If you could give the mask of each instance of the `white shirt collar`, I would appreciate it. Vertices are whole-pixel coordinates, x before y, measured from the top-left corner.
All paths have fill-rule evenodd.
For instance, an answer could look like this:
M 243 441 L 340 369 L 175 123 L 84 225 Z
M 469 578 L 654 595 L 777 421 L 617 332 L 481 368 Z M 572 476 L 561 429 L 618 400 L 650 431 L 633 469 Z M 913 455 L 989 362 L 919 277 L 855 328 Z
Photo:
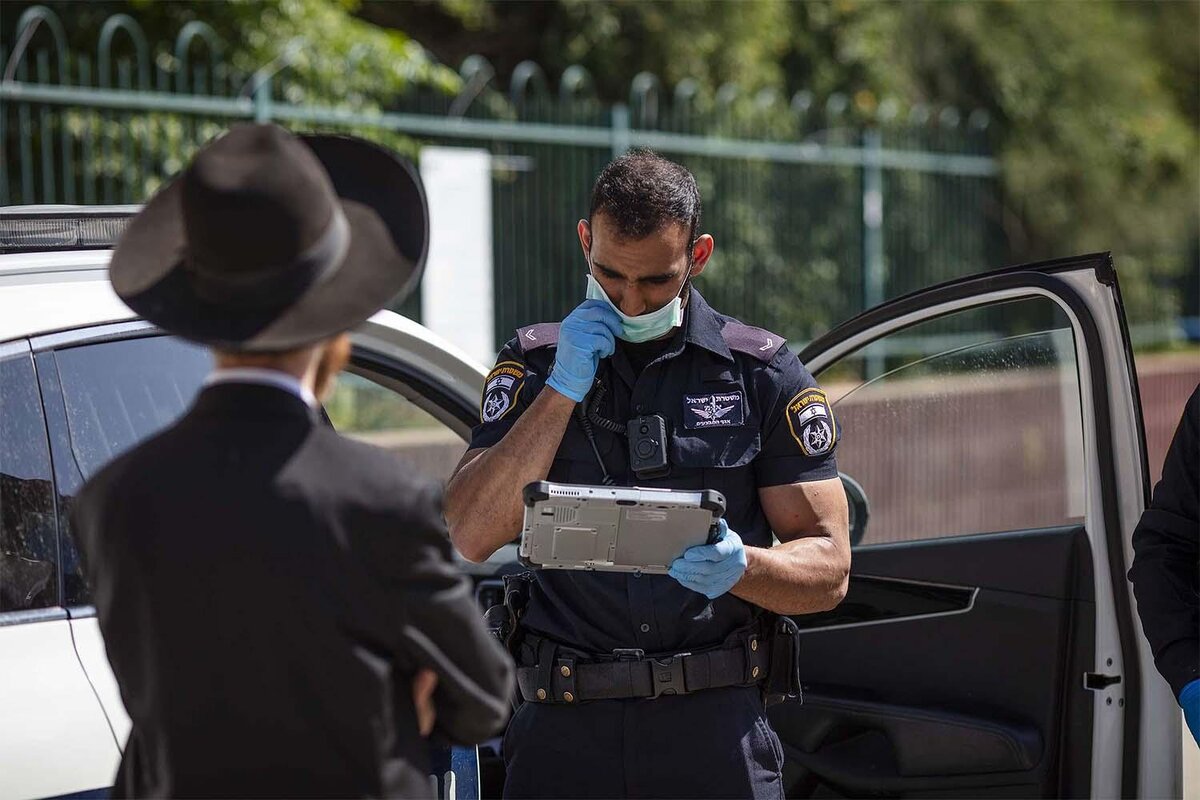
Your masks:
M 204 387 L 225 383 L 246 383 L 273 386 L 288 392 L 301 399 L 311 408 L 315 410 L 319 407 L 318 401 L 311 391 L 295 376 L 278 370 L 249 367 L 239 367 L 235 368 L 216 368 L 205 378 Z

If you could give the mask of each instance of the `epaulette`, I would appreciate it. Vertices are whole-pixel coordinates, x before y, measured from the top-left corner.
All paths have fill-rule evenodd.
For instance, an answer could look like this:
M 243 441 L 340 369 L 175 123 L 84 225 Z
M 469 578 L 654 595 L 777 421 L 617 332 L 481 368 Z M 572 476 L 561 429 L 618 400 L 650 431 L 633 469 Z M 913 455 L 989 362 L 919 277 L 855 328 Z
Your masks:
M 767 330 L 747 325 L 734 320 L 727 320 L 721 331 L 723 337 L 730 350 L 744 353 L 752 356 L 765 363 L 770 362 L 775 355 L 786 342 L 785 338 Z
M 540 323 L 524 327 L 517 330 L 517 338 L 522 353 L 527 353 L 538 348 L 556 345 L 558 340 L 560 323 Z

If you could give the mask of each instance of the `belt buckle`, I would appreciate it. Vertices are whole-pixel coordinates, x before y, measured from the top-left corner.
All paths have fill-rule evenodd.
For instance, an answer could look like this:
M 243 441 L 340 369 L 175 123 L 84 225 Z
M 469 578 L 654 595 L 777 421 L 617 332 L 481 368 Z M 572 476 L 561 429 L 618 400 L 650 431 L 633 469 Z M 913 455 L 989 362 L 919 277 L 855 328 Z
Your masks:
M 611 652 L 617 661 L 640 661 L 645 660 L 645 654 L 644 650 L 637 648 L 617 648 Z
M 682 658 L 691 653 L 679 653 L 674 656 L 660 659 L 650 659 L 652 686 L 652 700 L 662 695 L 681 695 L 689 693 L 686 687 Z

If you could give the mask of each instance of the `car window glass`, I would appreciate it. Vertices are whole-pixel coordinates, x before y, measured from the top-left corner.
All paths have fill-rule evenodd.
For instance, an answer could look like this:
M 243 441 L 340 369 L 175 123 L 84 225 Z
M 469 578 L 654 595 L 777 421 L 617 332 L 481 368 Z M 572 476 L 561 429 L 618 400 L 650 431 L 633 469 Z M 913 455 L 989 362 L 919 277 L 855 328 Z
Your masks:
M 862 485 L 869 505 L 869 520 L 861 545 L 918 540 L 948 536 L 1079 524 L 1083 517 L 1085 476 L 1080 391 L 1073 335 L 1067 318 L 1052 300 L 1037 298 L 963 311 L 893 333 L 841 359 L 818 377 L 833 402 L 834 415 L 841 429 L 838 457 L 839 469 Z
M 466 450 L 466 444 L 459 435 L 398 392 L 359 374 L 346 371 L 339 375 L 336 385 L 324 405 L 335 428 L 343 435 L 381 447 L 395 453 L 416 466 L 423 474 L 444 483 Z
M 210 369 L 211 358 L 203 347 L 162 335 L 87 344 L 58 350 L 54 354 L 54 376 L 43 376 L 58 486 L 65 605 L 74 606 L 91 604 L 91 593 L 83 575 L 75 539 L 70 528 L 70 505 L 79 488 L 108 462 L 173 422 L 189 407 Z M 60 402 L 54 390 L 56 381 L 61 385 Z
M 27 352 L 0 358 L 0 612 L 34 609 L 57 605 L 57 548 L 50 458 L 46 438 L 46 432 L 32 358 Z
M 107 342 L 59 350 L 56 355 L 74 456 L 86 480 L 106 463 L 174 421 L 193 400 L 211 366 L 211 358 L 204 348 L 175 338 L 156 336 Z
M 83 345 L 54 352 L 56 378 L 60 380 L 62 403 L 49 413 L 50 430 L 55 448 L 63 535 L 62 539 L 65 604 L 86 605 L 92 600 L 83 576 L 73 536 L 69 533 L 69 507 L 80 486 L 110 460 L 177 419 L 190 404 L 211 367 L 211 358 L 203 348 L 171 337 L 156 336 Z M 465 450 L 465 442 L 449 428 L 396 391 L 356 374 L 343 372 L 325 404 L 332 423 L 341 433 L 395 452 L 436 480 L 445 481 Z M 48 398 L 56 396 L 53 385 L 44 377 Z

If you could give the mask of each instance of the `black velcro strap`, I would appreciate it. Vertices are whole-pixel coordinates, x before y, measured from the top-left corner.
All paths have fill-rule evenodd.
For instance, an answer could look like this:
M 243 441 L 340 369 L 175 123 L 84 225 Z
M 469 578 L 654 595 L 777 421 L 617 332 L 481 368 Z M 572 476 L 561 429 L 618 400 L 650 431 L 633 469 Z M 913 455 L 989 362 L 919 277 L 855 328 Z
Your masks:
M 533 668 L 535 673 L 533 699 L 537 700 L 546 701 L 558 695 L 553 690 L 553 683 L 555 664 L 555 654 L 558 648 L 555 642 L 549 639 L 541 639 L 537 647 L 537 666 Z

